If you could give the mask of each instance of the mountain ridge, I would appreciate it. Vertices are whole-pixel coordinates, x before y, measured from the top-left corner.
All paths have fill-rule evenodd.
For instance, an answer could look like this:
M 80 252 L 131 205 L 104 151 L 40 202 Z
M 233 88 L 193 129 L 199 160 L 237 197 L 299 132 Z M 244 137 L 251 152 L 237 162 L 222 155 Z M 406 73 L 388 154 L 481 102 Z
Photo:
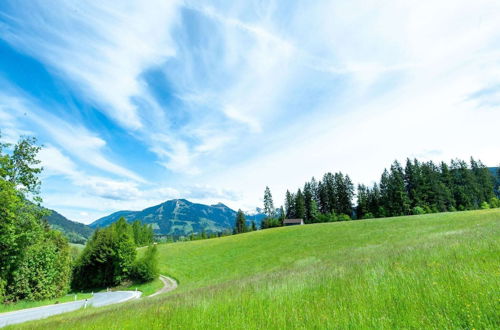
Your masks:
M 70 220 L 56 211 L 50 209 L 44 208 L 51 213 L 43 218 L 52 228 L 62 232 L 68 239 L 72 243 L 84 244 L 94 231 L 94 229 L 82 223 L 75 221 Z
M 139 211 L 130 211 L 124 210 L 115 212 L 94 221 L 89 226 L 95 229 L 108 226 L 119 219 L 120 217 L 124 217 L 128 222 L 138 220 L 146 224 L 151 224 L 156 235 L 161 235 L 184 236 L 194 232 L 199 234 L 202 230 L 208 233 L 215 233 L 233 229 L 236 214 L 237 212 L 220 202 L 216 204 L 208 205 L 192 202 L 186 199 L 172 199 Z M 265 216 L 261 214 L 251 215 L 252 219 L 247 219 L 248 224 L 253 219 L 259 224 Z

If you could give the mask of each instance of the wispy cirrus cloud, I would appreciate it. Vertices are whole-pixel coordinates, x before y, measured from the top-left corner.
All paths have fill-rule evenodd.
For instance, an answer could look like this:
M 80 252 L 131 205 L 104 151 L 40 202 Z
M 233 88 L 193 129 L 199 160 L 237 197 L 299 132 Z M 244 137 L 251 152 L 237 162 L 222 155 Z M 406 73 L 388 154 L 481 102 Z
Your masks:
M 175 24 L 176 1 L 153 1 L 147 7 L 132 1 L 125 1 L 111 5 L 100 1 L 91 1 L 84 3 L 73 1 L 58 1 L 56 6 L 49 6 L 43 1 L 31 1 L 27 6 L 20 6 L 12 1 L 10 6 L 18 6 L 15 15 L 5 13 L 0 16 L 5 23 L 0 26 L 0 36 L 15 47 L 47 64 L 51 69 L 61 76 L 86 98 L 96 103 L 99 109 L 121 124 L 131 129 L 138 129 L 144 126 L 144 122 L 164 117 L 145 88 L 140 76 L 147 68 L 159 64 L 174 53 L 169 33 L 171 25 Z M 149 103 L 148 107 L 140 107 L 134 101 L 135 97 L 141 102 Z
M 0 92 L 0 117 L 5 117 L 9 120 L 3 125 L 7 125 L 8 132 L 12 132 L 11 140 L 17 140 L 20 135 L 34 135 L 33 131 L 29 130 L 30 127 L 36 127 L 39 134 L 45 135 L 82 163 L 86 163 L 100 170 L 113 175 L 125 177 L 138 182 L 145 182 L 144 178 L 129 170 L 124 167 L 113 162 L 104 154 L 103 150 L 107 143 L 100 137 L 78 124 L 69 122 L 61 119 L 40 107 L 6 84 L 2 84 L 4 91 Z M 9 91 L 8 95 L 5 91 Z
M 80 175 L 85 164 L 107 172 L 117 189 L 103 183 L 95 184 L 95 195 L 106 195 L 98 189 L 118 192 L 99 199 L 101 209 L 122 207 L 127 203 L 135 208 L 160 198 L 196 196 L 199 200 L 228 199 L 233 207 L 252 208 L 259 203 L 263 187 L 269 184 L 279 202 L 282 198 L 279 193 L 325 171 L 344 170 L 363 183 L 373 180 L 390 161 L 412 155 L 422 155 L 435 160 L 474 155 L 486 162 L 498 162 L 491 134 L 499 117 L 496 86 L 500 85 L 500 39 L 500 4 L 489 0 L 419 1 L 389 1 L 340 0 L 315 2 L 263 1 L 187 1 L 143 3 L 123 1 L 118 4 L 91 1 L 83 3 L 60 1 L 48 5 L 39 1 L 24 3 L 6 1 L 8 6 L 0 5 L 0 37 L 15 49 L 36 59 L 57 79 L 77 94 L 81 109 L 71 110 L 80 114 L 91 126 L 52 116 L 49 107 L 42 107 L 45 115 L 31 115 L 27 120 L 18 113 L 15 120 L 32 123 L 32 127 L 13 125 L 3 128 L 12 137 L 17 130 L 45 132 L 51 144 L 76 163 Z M 142 172 L 133 172 L 114 160 L 112 147 L 120 150 Z M 97 200 L 82 196 L 80 205 L 96 204 Z M 112 200 L 121 193 L 130 200 Z

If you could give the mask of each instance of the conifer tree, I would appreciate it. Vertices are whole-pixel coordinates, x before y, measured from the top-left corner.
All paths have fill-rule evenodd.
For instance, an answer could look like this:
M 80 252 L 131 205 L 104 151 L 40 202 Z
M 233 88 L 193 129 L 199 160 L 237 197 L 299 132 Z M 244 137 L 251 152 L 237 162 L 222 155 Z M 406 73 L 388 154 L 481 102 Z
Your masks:
M 304 196 L 301 190 L 299 189 L 297 192 L 295 199 L 295 213 L 296 218 L 303 219 L 305 216 L 305 205 Z
M 310 183 L 306 183 L 304 186 L 304 194 L 303 192 L 304 200 L 305 212 L 304 221 L 305 223 L 309 223 L 313 222 L 312 219 L 312 204 L 314 200 L 313 198 L 313 194 Z
M 252 220 L 251 225 L 251 231 L 256 231 L 257 229 L 257 228 L 256 224 L 254 220 Z
M 239 209 L 236 216 L 235 225 L 235 234 L 247 232 L 248 231 L 247 229 L 245 216 L 242 210 L 240 209 Z
M 286 218 L 290 219 L 296 217 L 295 206 L 295 196 L 292 194 L 287 190 L 285 200 L 285 212 Z
M 275 217 L 275 210 L 271 192 L 268 186 L 266 186 L 264 194 L 264 214 L 266 214 L 266 217 L 270 219 Z

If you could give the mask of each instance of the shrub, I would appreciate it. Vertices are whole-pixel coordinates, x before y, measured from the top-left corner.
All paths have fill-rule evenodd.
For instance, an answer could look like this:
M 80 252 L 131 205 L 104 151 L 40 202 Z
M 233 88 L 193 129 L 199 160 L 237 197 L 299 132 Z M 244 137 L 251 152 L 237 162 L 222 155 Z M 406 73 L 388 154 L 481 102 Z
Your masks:
M 500 206 L 500 199 L 496 198 L 498 197 L 493 197 L 490 199 L 490 203 L 489 203 L 491 208 L 499 208 Z
M 131 279 L 137 282 L 142 283 L 151 281 L 155 279 L 159 276 L 158 262 L 157 257 L 157 251 L 156 244 L 148 247 L 146 252 L 144 256 L 136 261 L 133 267 L 131 274 Z
M 481 209 L 490 209 L 490 205 L 486 202 L 482 202 L 480 206 Z
M 419 206 L 415 206 L 412 211 L 412 214 L 415 215 L 419 215 L 424 214 L 426 213 L 424 209 L 423 208 Z
M 333 212 L 329 213 L 323 214 L 318 214 L 315 222 L 318 223 L 332 222 L 337 221 L 337 217 L 335 213 Z
M 347 221 L 352 220 L 351 217 L 346 214 L 341 214 L 337 217 L 337 221 Z
M 367 213 L 361 218 L 366 219 L 370 219 L 374 218 L 374 215 L 370 212 Z

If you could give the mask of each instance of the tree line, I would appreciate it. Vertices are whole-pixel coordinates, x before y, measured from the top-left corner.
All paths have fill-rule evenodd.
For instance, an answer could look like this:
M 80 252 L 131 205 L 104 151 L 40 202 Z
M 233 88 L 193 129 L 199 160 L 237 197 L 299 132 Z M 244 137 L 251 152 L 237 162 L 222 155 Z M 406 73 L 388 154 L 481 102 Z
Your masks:
M 453 160 L 448 164 L 444 162 L 437 164 L 431 161 L 421 162 L 416 159 L 407 159 L 404 169 L 398 161 L 394 161 L 389 168 L 384 170 L 379 181 L 369 187 L 360 183 L 356 190 L 350 176 L 341 172 L 324 174 L 321 180 L 316 180 L 314 177 L 295 192 L 286 191 L 284 207 L 274 208 L 270 187 L 266 187 L 264 194 L 264 211 L 266 216 L 260 228 L 264 229 L 283 225 L 283 219 L 301 218 L 306 223 L 328 222 L 430 213 L 500 207 L 500 167 L 497 171 L 496 179 L 482 162 L 471 158 L 469 163 L 459 159 Z M 352 202 L 357 196 L 357 204 Z

